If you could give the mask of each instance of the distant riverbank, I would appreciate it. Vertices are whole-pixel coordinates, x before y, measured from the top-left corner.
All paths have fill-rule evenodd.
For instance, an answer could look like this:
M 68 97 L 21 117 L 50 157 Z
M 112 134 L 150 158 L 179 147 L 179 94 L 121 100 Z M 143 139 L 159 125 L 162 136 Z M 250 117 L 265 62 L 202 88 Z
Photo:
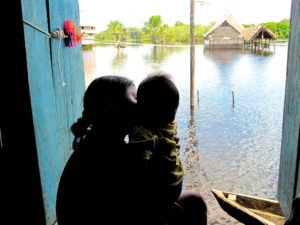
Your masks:
M 119 43 L 123 46 L 121 47 L 132 46 L 138 46 L 145 45 L 156 46 L 170 47 L 186 46 L 190 46 L 186 44 L 154 44 L 146 43 L 128 42 L 121 42 Z M 91 50 L 96 47 L 115 46 L 115 43 L 117 42 L 111 41 L 98 41 L 96 39 L 94 44 L 90 44 L 82 45 L 82 49 L 85 50 Z M 280 46 L 284 46 L 288 45 L 288 39 L 279 39 L 275 42 L 270 45 Z M 204 46 L 203 42 L 202 44 L 197 44 L 194 46 Z

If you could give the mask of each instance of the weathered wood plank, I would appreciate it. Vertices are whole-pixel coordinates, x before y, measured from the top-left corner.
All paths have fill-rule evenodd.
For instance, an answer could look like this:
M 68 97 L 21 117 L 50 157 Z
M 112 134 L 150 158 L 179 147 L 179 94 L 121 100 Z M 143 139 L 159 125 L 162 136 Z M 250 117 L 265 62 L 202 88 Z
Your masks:
M 57 188 L 62 170 L 71 152 L 71 144 L 72 136 L 69 129 L 81 111 L 81 100 L 85 89 L 83 71 L 83 65 L 81 45 L 77 47 L 71 48 L 66 48 L 62 39 L 59 47 L 59 39 L 50 39 L 47 35 L 32 27 L 25 24 L 25 42 L 27 58 L 28 76 L 30 92 L 33 122 L 34 124 L 36 145 L 38 156 L 41 183 L 47 224 L 53 224 L 56 219 L 55 208 Z M 63 20 L 75 20 L 79 26 L 79 9 L 77 0 L 63 0 L 43 1 L 27 0 L 22 2 L 22 7 L 23 19 L 29 21 L 46 32 L 51 32 L 58 28 L 63 29 Z M 65 82 L 67 86 L 62 86 L 59 69 L 59 65 Z
M 299 135 L 300 113 L 300 13 L 300 0 L 293 0 L 291 10 L 291 20 L 288 54 L 287 72 L 286 87 L 284 108 L 283 125 L 280 168 L 278 187 L 278 197 L 284 214 L 287 216 L 290 212 L 292 201 L 295 196 L 300 194 L 300 188 L 299 166 Z
M 69 129 L 79 115 L 83 94 L 85 88 L 83 62 L 81 43 L 79 43 L 77 47 L 72 47 L 70 48 L 65 46 L 64 40 L 61 40 L 60 49 L 59 48 L 59 39 L 51 39 L 53 69 L 53 79 L 55 83 L 55 91 L 57 98 L 58 111 L 60 107 L 67 108 L 64 112 L 60 111 L 60 115 L 64 122 L 61 127 L 63 129 L 67 129 L 63 132 L 70 133 Z M 78 29 L 80 25 L 79 16 L 79 6 L 77 0 L 66 0 L 62 1 L 49 1 L 50 30 L 53 31 L 57 29 L 63 29 L 63 24 L 64 20 L 74 20 Z M 67 142 L 71 144 L 73 137 L 69 135 Z M 62 78 L 66 85 L 62 86 Z M 60 51 L 58 59 L 58 49 Z M 59 60 L 61 69 L 59 67 Z
M 52 168 L 55 168 L 55 161 L 58 156 L 55 155 L 54 150 L 59 150 L 59 144 L 56 137 L 58 129 L 56 121 L 56 113 L 55 96 L 53 91 L 53 87 L 49 37 L 45 34 L 30 26 L 24 24 L 25 42 L 27 58 L 28 77 L 29 83 L 33 121 L 34 125 L 36 145 L 38 156 L 43 195 L 45 210 L 47 221 L 54 221 L 55 219 L 53 206 L 54 195 L 53 184 L 57 176 Z M 47 9 L 46 1 L 33 1 L 22 1 L 22 7 L 23 19 L 48 32 Z
M 82 104 L 82 98 L 84 93 L 85 87 L 82 51 L 81 42 L 75 47 L 66 47 L 64 40 L 55 39 L 51 39 L 52 61 L 54 91 L 56 103 L 57 116 L 59 132 L 59 136 L 58 140 L 60 145 L 58 157 L 56 157 L 56 165 L 55 169 L 57 173 L 55 175 L 56 177 L 54 185 L 55 196 L 52 196 L 51 203 L 54 205 L 56 201 L 56 193 L 60 176 L 67 160 L 72 152 L 72 146 L 73 136 L 70 131 L 71 126 L 80 115 Z M 64 20 L 71 20 L 75 21 L 78 29 L 80 24 L 79 19 L 79 6 L 77 0 L 53 0 L 49 2 L 49 26 L 51 31 L 58 29 L 64 30 L 63 29 Z

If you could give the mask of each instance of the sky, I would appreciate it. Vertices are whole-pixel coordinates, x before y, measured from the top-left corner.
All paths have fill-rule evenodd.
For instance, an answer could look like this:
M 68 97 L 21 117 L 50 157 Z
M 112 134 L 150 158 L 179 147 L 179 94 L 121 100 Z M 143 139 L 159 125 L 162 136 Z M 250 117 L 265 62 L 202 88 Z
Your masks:
M 136 27 L 141 28 L 148 19 L 153 15 L 160 15 L 164 23 L 173 26 L 177 20 L 186 24 L 190 24 L 190 0 L 105 0 L 79 0 L 80 18 L 81 25 L 95 25 L 97 31 L 104 31 L 111 20 L 118 20 L 126 27 Z M 226 12 L 230 12 L 240 24 L 247 24 L 245 23 L 255 24 L 272 21 L 277 22 L 283 19 L 290 18 L 291 4 L 291 0 L 195 0 L 195 16 L 194 18 L 195 24 L 199 24 L 206 25 L 212 22 L 218 21 Z

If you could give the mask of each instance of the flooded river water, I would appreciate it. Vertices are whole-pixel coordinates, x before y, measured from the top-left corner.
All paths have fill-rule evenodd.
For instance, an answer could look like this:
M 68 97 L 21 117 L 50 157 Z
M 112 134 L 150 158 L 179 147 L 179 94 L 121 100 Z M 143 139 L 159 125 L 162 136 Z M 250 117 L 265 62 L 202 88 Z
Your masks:
M 196 46 L 195 71 L 195 107 L 191 109 L 190 104 L 190 48 L 186 46 L 163 46 L 145 45 L 141 46 L 129 46 L 118 50 L 111 46 L 97 47 L 90 51 L 83 51 L 86 86 L 93 79 L 100 76 L 111 74 L 126 76 L 134 80 L 136 86 L 148 73 L 159 70 L 170 72 L 180 92 L 180 104 L 176 118 L 179 125 L 179 131 L 181 150 L 181 158 L 185 168 L 184 188 L 188 189 L 192 188 L 200 191 L 204 197 L 208 205 L 209 224 L 240 224 L 235 220 L 222 211 L 209 190 L 212 188 L 275 199 L 277 198 L 277 186 L 279 166 L 286 69 L 287 53 L 287 46 L 276 46 L 269 54 L 238 50 L 222 50 L 204 51 L 202 46 Z

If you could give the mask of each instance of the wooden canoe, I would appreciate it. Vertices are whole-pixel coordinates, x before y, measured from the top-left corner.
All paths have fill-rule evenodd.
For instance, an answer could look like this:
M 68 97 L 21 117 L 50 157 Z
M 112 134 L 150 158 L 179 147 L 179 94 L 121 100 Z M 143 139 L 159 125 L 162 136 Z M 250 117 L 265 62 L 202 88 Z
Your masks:
M 282 225 L 285 223 L 285 219 L 280 208 L 278 201 L 274 200 L 261 198 L 253 196 L 244 195 L 236 193 L 220 191 L 221 190 L 211 189 L 212 192 L 222 209 L 230 215 L 239 221 L 245 224 L 258 225 Z

